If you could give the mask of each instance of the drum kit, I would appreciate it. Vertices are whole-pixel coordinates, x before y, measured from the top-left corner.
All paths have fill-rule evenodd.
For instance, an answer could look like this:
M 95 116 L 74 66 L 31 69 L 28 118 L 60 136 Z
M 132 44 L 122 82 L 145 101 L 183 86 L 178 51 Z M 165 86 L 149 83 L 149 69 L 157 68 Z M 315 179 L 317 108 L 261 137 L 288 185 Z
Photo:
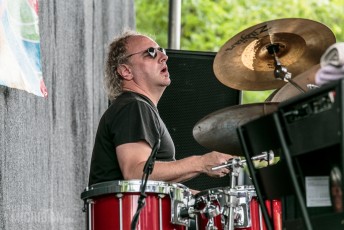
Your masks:
M 147 181 L 145 191 L 145 205 L 139 216 L 136 228 L 133 228 L 132 222 L 139 206 L 139 200 L 142 195 L 142 186 L 143 182 L 140 180 L 121 180 L 98 183 L 86 188 L 81 196 L 85 203 L 84 211 L 87 213 L 87 230 L 108 230 L 112 229 L 125 230 L 132 230 L 136 229 L 147 230 L 185 230 L 189 229 L 202 230 L 224 230 L 228 229 L 241 230 L 254 230 L 267 229 L 266 225 L 261 214 L 260 207 L 254 187 L 252 185 L 244 186 L 236 185 L 233 178 L 237 177 L 244 161 L 239 158 L 235 158 L 225 165 L 221 165 L 216 167 L 231 167 L 232 182 L 231 186 L 211 189 L 203 191 L 193 195 L 188 187 L 178 183 L 168 183 L 161 181 Z M 280 200 L 267 200 L 265 203 L 273 217 L 275 229 L 282 229 L 281 224 L 282 217 L 281 204 Z M 255 159 L 261 159 L 266 158 L 266 154 L 263 154 Z
M 319 64 L 321 56 L 329 46 L 336 42 L 335 37 L 331 30 L 323 24 L 308 19 L 288 18 L 264 22 L 251 27 L 239 33 L 225 43 L 216 55 L 213 66 L 215 75 L 221 83 L 233 89 L 258 91 L 263 90 L 275 90 L 264 102 L 232 106 L 212 113 L 203 118 L 194 126 L 193 135 L 196 141 L 201 145 L 210 149 L 238 156 L 226 163 L 213 168 L 213 170 L 224 167 L 231 168 L 230 185 L 199 192 L 194 196 L 188 187 L 177 183 L 167 183 L 159 181 L 147 181 L 145 207 L 142 211 L 136 229 L 168 230 L 173 229 L 181 230 L 194 228 L 200 230 L 253 230 L 268 229 L 268 225 L 262 217 L 254 186 L 248 185 L 238 185 L 237 180 L 240 170 L 246 162 L 239 156 L 244 156 L 235 129 L 251 120 L 276 111 L 279 103 L 317 87 L 315 83 L 315 74 L 320 68 Z M 135 213 L 140 192 L 141 181 L 131 180 L 127 181 L 113 181 L 96 184 L 86 188 L 81 197 L 85 202 L 85 206 L 87 211 L 88 229 L 96 230 L 111 229 L 130 229 L 131 221 Z M 282 209 L 280 200 L 266 200 L 265 203 L 273 223 L 273 229 L 282 230 Z M 260 153 L 251 160 L 270 161 L 274 153 Z

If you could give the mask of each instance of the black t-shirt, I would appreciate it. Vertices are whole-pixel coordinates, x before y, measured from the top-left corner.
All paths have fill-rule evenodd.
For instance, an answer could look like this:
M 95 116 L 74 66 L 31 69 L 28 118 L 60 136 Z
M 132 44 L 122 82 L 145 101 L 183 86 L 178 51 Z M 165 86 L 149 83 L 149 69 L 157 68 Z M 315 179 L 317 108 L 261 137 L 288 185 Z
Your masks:
M 136 142 L 144 140 L 153 148 L 160 136 L 161 144 L 156 156 L 156 161 L 171 161 L 175 160 L 175 149 L 173 141 L 164 123 L 161 119 L 155 106 L 148 98 L 142 95 L 131 92 L 125 92 L 120 95 L 111 105 L 102 116 L 98 128 L 93 149 L 90 170 L 89 185 L 106 181 L 119 180 L 123 180 L 123 176 L 120 169 L 116 153 L 116 147 L 122 144 Z

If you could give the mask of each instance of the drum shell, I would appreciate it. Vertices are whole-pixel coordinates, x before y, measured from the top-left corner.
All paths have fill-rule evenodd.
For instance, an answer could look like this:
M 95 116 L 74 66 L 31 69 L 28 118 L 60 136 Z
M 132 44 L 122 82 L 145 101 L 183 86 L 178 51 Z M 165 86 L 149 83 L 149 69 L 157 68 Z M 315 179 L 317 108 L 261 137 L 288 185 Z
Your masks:
M 92 186 L 85 189 L 81 196 L 87 207 L 87 214 L 88 230 L 98 230 L 117 229 L 130 230 L 133 216 L 136 212 L 140 195 L 140 181 L 136 180 L 130 180 L 128 181 L 115 181 L 100 183 Z M 184 223 L 172 223 L 172 216 L 178 214 L 175 210 L 174 204 L 182 204 L 187 203 L 191 194 L 186 186 L 179 184 L 170 184 L 158 181 L 147 181 L 145 205 L 141 210 L 136 230 L 144 230 L 148 229 L 157 230 L 164 229 L 171 230 L 169 229 L 182 230 L 187 229 L 188 221 Z

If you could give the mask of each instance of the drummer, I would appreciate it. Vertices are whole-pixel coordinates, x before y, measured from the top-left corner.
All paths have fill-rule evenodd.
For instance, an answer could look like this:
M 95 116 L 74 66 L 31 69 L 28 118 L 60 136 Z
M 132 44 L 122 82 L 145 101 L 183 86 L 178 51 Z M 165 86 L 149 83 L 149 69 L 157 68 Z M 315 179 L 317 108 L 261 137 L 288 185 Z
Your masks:
M 155 164 L 149 179 L 151 180 L 180 183 L 202 174 L 206 174 L 212 177 L 223 177 L 229 173 L 229 169 L 223 168 L 215 171 L 211 168 L 225 163 L 233 157 L 227 154 L 214 151 L 201 155 L 193 155 L 179 160 L 175 160 L 175 146 L 167 128 L 158 113 L 157 105 L 166 87 L 170 85 L 171 81 L 166 63 L 168 59 L 165 51 L 151 38 L 133 31 L 127 30 L 113 40 L 109 47 L 105 70 L 105 83 L 109 99 L 112 103 L 102 116 L 99 124 L 94 145 L 90 169 L 89 186 L 103 181 L 141 179 L 143 175 L 143 170 L 147 160 L 151 156 L 153 147 L 158 147 Z

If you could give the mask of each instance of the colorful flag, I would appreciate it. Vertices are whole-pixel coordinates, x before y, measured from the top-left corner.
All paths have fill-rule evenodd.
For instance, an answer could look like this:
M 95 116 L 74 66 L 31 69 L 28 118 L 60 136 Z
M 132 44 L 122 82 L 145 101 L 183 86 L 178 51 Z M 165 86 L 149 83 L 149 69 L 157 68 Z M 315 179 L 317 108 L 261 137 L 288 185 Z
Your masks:
M 0 0 L 0 84 L 9 87 L 24 90 L 35 95 L 44 97 L 48 96 L 47 90 L 42 77 L 41 59 L 39 31 L 38 10 L 38 0 Z

